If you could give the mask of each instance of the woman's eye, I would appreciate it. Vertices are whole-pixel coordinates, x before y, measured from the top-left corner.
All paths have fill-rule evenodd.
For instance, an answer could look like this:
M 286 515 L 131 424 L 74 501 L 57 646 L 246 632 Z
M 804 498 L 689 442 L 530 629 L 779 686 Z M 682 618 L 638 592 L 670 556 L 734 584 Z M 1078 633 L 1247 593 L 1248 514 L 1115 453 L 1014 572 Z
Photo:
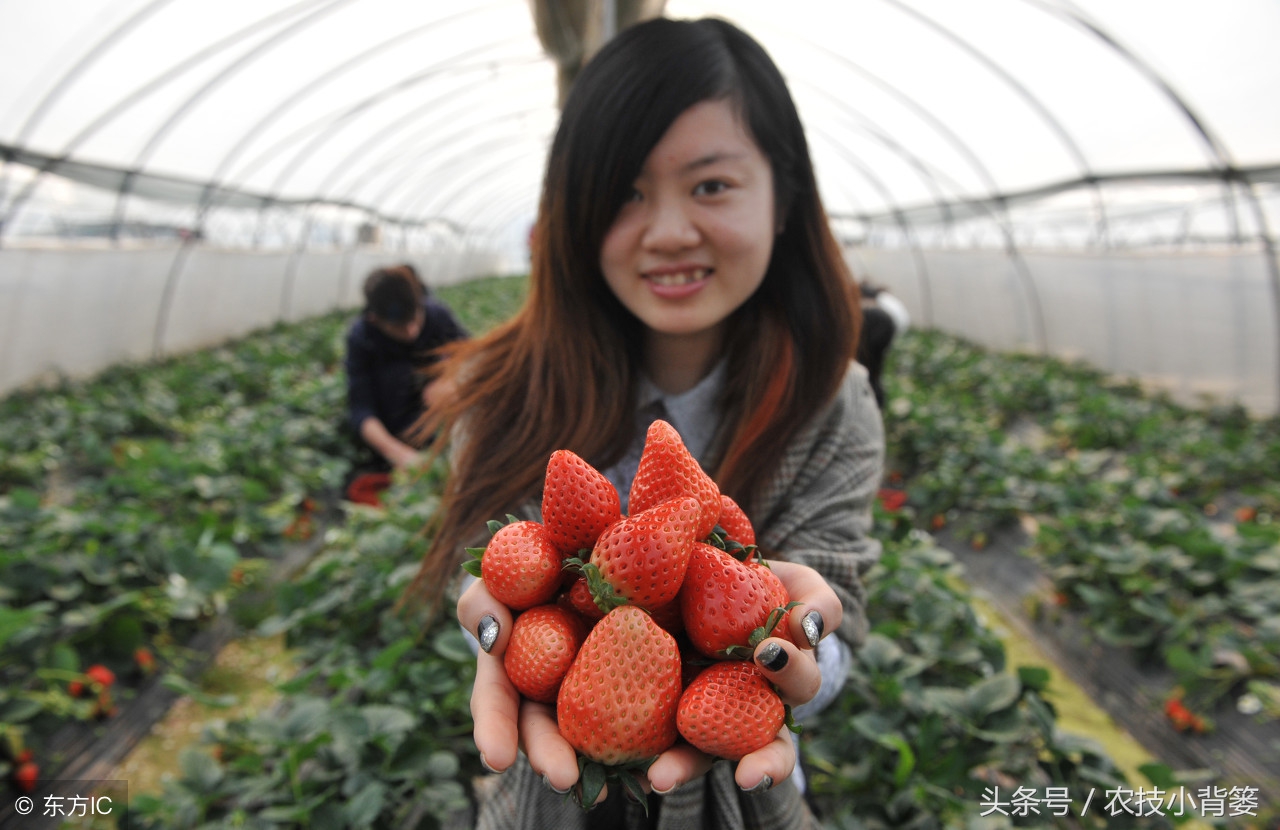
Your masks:
M 719 180 L 708 180 L 697 185 L 694 190 L 694 195 L 715 195 L 728 189 L 728 185 L 724 182 Z

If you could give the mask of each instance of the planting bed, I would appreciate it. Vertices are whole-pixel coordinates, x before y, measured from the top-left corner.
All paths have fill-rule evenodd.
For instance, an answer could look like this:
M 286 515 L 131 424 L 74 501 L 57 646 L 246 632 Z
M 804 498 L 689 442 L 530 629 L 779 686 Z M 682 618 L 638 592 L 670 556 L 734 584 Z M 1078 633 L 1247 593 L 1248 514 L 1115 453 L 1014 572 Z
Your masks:
M 0 606 L 0 729 L 40 752 L 68 722 L 109 730 L 147 708 L 157 681 L 128 666 L 138 646 L 150 648 L 167 671 L 189 646 L 219 635 L 218 619 L 284 638 L 300 667 L 269 712 L 208 723 L 202 743 L 182 751 L 165 792 L 134 799 L 134 827 L 469 827 L 470 793 L 484 774 L 471 739 L 468 701 L 475 664 L 455 624 L 396 606 L 426 544 L 422 528 L 437 508 L 442 466 L 398 478 L 377 508 L 334 501 L 351 452 L 340 440 L 342 314 L 157 367 L 114 371 L 96 382 L 0 403 L 0 437 L 20 450 L 0 467 L 0 569 L 7 568 Z M 1185 412 L 1056 362 L 987 356 L 945 337 L 915 334 L 897 345 L 889 371 L 891 485 L 906 494 L 877 509 L 877 531 L 887 550 L 868 581 L 873 636 L 857 656 L 844 694 L 800 738 L 813 803 L 829 827 L 1167 827 L 1164 816 L 1078 814 L 1088 791 L 1150 789 L 1151 780 L 1127 781 L 1097 743 L 1061 732 L 1049 696 L 1055 673 L 1043 667 L 1008 665 L 1000 642 L 973 611 L 958 559 L 928 532 L 959 553 L 975 583 L 993 585 L 1004 570 L 984 574 L 969 552 L 1005 539 L 1020 518 L 1035 517 L 1029 574 L 1044 573 L 1050 612 L 1070 616 L 1108 646 L 1156 662 L 1195 713 L 1256 699 L 1274 724 L 1276 571 L 1269 565 L 1280 498 L 1270 470 L 1280 469 L 1276 428 L 1231 411 Z M 474 332 L 505 318 L 523 297 L 523 280 L 491 280 L 441 292 Z M 979 816 L 995 786 L 1007 801 L 1015 788 L 1066 788 L 1075 815 Z M 115 667 L 121 715 L 91 722 L 92 701 L 70 696 L 66 684 L 95 661 Z M 1204 784 L 1173 772 L 1191 765 L 1181 756 L 1158 753 L 1166 763 L 1143 768 L 1161 787 Z M 178 392 L 193 366 L 214 379 L 215 392 Z M 1234 534 L 1201 527 L 1208 503 L 1230 516 Z M 247 350 L 262 362 L 221 368 L 214 358 Z M 272 580 L 286 562 L 299 566 L 290 579 Z M 34 427 L 19 418 L 22 408 L 35 411 Z

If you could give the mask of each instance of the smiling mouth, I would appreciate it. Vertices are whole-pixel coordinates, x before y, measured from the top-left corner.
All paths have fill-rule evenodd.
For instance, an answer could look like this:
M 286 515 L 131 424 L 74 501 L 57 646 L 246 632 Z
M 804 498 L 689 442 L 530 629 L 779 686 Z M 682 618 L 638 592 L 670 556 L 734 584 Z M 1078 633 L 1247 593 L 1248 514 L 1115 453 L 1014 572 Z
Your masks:
M 706 268 L 696 268 L 692 269 L 668 273 L 656 274 L 651 273 L 643 276 L 656 285 L 664 287 L 676 287 L 693 284 L 706 278 L 712 273 L 712 269 Z

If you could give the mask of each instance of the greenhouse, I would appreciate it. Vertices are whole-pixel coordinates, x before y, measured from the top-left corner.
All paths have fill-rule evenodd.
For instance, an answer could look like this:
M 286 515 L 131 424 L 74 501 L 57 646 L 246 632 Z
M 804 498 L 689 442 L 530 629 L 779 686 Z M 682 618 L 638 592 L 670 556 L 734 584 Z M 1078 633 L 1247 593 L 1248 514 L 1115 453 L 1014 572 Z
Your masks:
M 1098 0 L 460 0 L 451 4 L 389 0 L 51 0 L 4 7 L 0 56 L 0 828 L 378 827 L 1277 828 L 1280 817 L 1280 111 L 1280 6 L 1259 0 L 1102 3 Z M 800 730 L 774 724 L 750 752 L 706 749 L 686 732 L 622 765 L 583 747 L 630 716 L 609 714 L 581 740 L 570 734 L 578 660 L 543 702 L 514 679 L 517 632 L 544 602 L 568 617 L 584 653 L 625 603 L 678 649 L 673 708 L 733 651 L 701 650 L 690 577 L 657 600 L 610 574 L 606 537 L 661 510 L 691 574 L 709 556 L 783 591 L 743 662 Z M 487 540 L 522 522 L 550 531 L 556 587 L 526 606 L 501 597 Z M 586 490 L 552 504 L 553 450 L 568 450 L 615 501 L 589 536 L 555 536 Z M 577 766 L 570 781 L 525 737 L 548 727 Z M 660 19 L 720 19 L 716 52 Z M 434 356 L 368 371 L 356 349 L 406 356 L 413 342 Z M 669 421 L 682 455 L 648 455 L 654 418 Z M 452 561 L 488 519 L 471 582 Z M 361 415 L 364 394 L 413 410 Z M 494 720 L 510 715 L 510 742 L 494 741 Z M 494 703 L 495 670 L 512 708 Z M 633 258 L 644 279 L 619 282 Z

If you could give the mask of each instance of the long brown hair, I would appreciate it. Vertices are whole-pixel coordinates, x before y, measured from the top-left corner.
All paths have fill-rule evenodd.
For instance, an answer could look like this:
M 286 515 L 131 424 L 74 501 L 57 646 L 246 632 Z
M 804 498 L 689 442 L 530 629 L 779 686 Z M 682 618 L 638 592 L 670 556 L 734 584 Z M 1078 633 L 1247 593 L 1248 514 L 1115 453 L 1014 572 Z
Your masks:
M 860 319 L 855 288 L 821 205 L 803 129 L 783 78 L 763 49 L 744 32 L 721 20 L 678 21 L 656 19 L 622 31 L 583 68 L 567 100 L 549 156 L 531 248 L 532 258 L 527 302 L 512 319 L 483 338 L 451 344 L 439 372 L 456 387 L 456 395 L 429 412 L 423 429 L 458 436 L 433 541 L 405 598 L 438 600 L 484 523 L 539 495 L 550 452 L 569 448 L 603 470 L 621 457 L 631 440 L 643 326 L 608 289 L 598 262 L 602 242 L 653 146 L 683 111 L 704 100 L 730 100 L 772 167 L 779 230 L 765 277 L 755 295 L 734 312 L 725 346 L 729 379 L 722 402 L 721 452 L 712 477 L 751 514 L 756 500 L 791 440 L 835 394 L 855 353 Z

